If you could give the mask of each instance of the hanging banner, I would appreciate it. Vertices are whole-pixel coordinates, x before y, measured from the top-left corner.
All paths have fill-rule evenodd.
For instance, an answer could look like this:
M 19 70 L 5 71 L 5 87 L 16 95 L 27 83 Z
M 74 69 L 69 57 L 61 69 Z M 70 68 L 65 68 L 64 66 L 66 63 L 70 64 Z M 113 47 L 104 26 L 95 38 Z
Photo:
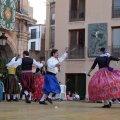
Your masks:
M 15 21 L 16 7 L 16 0 L 0 0 L 0 28 L 6 29 L 9 30 L 13 30 L 15 25 Z

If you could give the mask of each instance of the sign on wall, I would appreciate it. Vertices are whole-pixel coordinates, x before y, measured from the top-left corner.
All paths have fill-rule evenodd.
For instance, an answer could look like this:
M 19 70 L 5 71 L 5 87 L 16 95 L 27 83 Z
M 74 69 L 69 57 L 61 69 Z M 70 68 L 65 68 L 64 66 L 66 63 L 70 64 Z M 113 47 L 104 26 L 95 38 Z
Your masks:
M 0 28 L 1 28 L 9 30 L 13 30 L 15 25 L 15 17 L 16 9 L 15 11 L 16 7 L 16 0 L 0 0 Z
M 108 38 L 107 25 L 108 27 L 107 23 L 99 23 L 95 24 L 89 24 L 88 27 L 88 55 L 89 57 L 93 57 L 98 56 L 98 52 L 101 47 L 103 47 L 107 48 L 108 40 Z

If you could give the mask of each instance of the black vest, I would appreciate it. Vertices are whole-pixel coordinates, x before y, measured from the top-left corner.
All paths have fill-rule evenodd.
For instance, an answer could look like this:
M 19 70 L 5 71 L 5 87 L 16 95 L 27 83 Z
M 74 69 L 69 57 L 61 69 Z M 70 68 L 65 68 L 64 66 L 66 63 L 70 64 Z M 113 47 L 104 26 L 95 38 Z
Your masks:
M 28 57 L 24 57 L 23 59 L 22 57 L 22 70 L 32 70 L 33 59 L 32 59 Z

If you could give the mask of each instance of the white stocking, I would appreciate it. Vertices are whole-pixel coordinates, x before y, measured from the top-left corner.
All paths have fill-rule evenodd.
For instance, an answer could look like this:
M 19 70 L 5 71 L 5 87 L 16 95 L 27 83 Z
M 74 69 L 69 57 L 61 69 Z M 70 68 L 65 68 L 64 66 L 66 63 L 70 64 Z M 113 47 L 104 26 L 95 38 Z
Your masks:
M 27 96 L 28 95 L 28 91 L 24 91 L 25 95 Z
M 16 99 L 17 95 L 15 94 L 13 94 L 13 99 Z
M 9 101 L 10 97 L 10 94 L 7 94 L 7 98 Z
M 43 94 L 42 99 L 41 97 L 40 101 L 44 101 L 46 99 L 47 95 L 45 94 Z
M 49 94 L 48 98 L 52 98 L 53 93 L 49 93 Z
M 31 99 L 32 93 L 30 91 L 29 95 L 30 95 L 29 99 L 31 102 Z

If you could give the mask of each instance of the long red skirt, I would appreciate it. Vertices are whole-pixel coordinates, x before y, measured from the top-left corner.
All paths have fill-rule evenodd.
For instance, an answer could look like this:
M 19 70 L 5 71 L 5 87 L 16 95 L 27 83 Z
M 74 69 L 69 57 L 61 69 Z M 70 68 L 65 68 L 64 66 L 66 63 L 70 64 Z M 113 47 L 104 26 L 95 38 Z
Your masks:
M 115 72 L 117 73 L 109 71 L 108 68 L 103 68 L 99 70 L 93 75 L 93 76 L 90 81 L 88 87 L 89 96 L 89 100 L 94 101 L 100 100 L 104 100 L 113 99 L 120 98 L 120 71 Z
M 34 76 L 32 72 L 23 72 L 21 75 L 22 91 L 23 93 L 26 89 L 28 92 L 32 92 L 33 93 L 35 89 L 34 82 Z
M 42 98 L 43 94 L 42 87 L 43 89 L 44 83 L 44 76 L 37 76 L 35 80 L 35 91 L 32 96 L 33 99 L 36 100 L 40 100 Z

